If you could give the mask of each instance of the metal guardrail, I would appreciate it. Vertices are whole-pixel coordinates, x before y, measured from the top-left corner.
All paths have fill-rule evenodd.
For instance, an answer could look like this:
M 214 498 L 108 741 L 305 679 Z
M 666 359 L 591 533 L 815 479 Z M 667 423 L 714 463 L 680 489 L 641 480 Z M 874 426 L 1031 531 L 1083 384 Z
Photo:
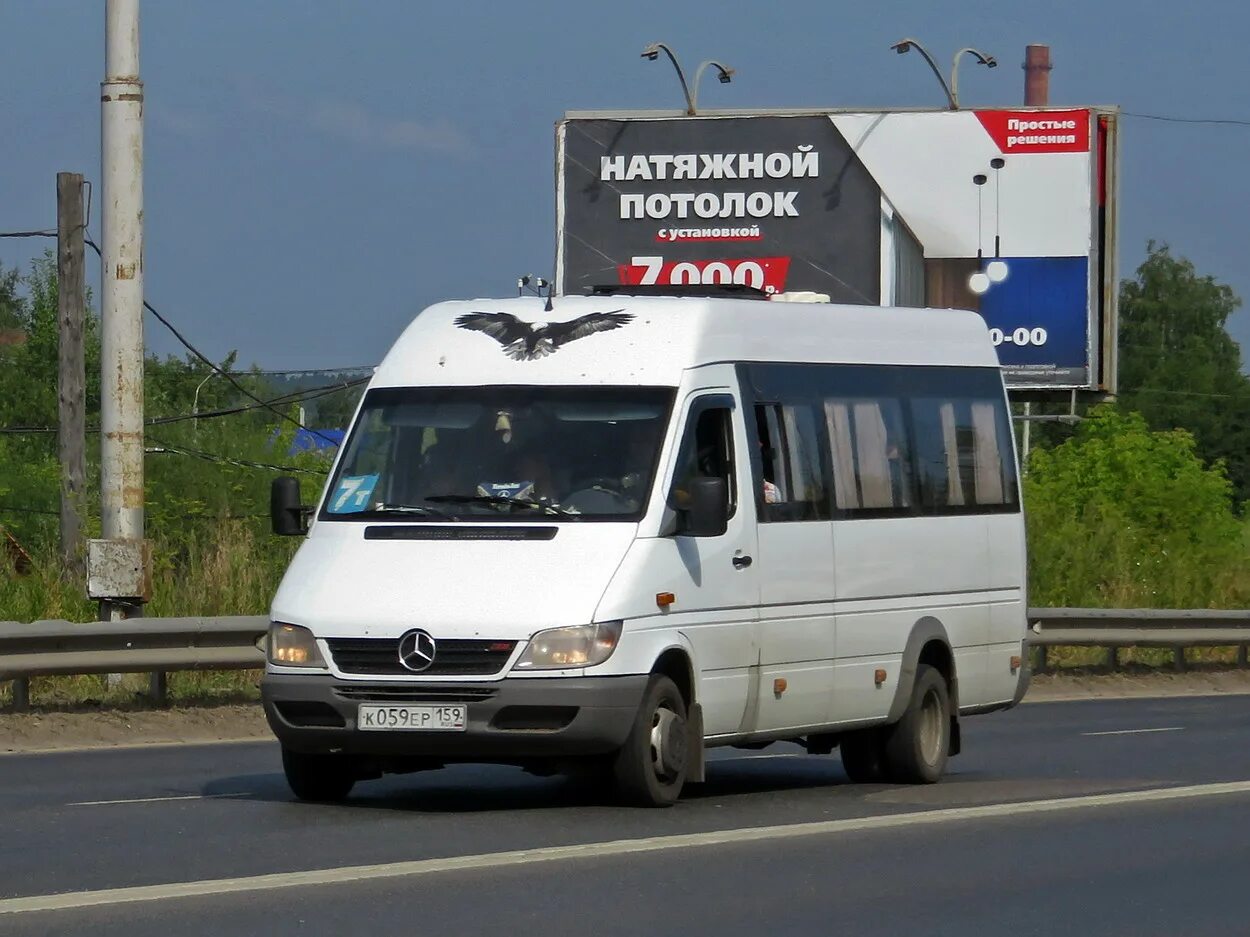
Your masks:
M 28 679 L 33 676 L 105 673 L 155 673 L 152 695 L 163 703 L 163 677 L 166 672 L 196 670 L 260 669 L 265 661 L 259 643 L 270 625 L 266 616 L 225 616 L 221 617 L 137 618 L 116 622 L 71 623 L 66 621 L 0 622 L 0 682 L 14 680 L 14 708 L 24 708 L 28 702 Z M 1109 648 L 1108 665 L 1117 666 L 1117 648 L 1130 646 L 1173 647 L 1176 669 L 1185 669 L 1184 648 L 1196 646 L 1237 646 L 1239 665 L 1246 665 L 1246 649 L 1250 642 L 1250 611 L 1130 609 L 1029 608 L 1027 643 L 1039 650 L 1038 672 L 1046 670 L 1046 648 L 1057 646 L 1099 646 Z
M 1175 670 L 1185 670 L 1185 648 L 1200 646 L 1232 646 L 1237 648 L 1237 665 L 1247 665 L 1247 647 L 1250 643 L 1250 610 L 1099 609 L 1061 608 L 1048 609 L 1030 608 L 1028 612 L 1029 629 L 1027 637 L 1028 645 L 1039 648 L 1039 659 L 1034 669 L 1041 673 L 1047 669 L 1047 648 L 1058 646 L 1092 646 L 1108 648 L 1107 664 L 1112 669 L 1118 668 L 1118 648 L 1131 646 L 1146 647 L 1172 647 Z
M 0 681 L 14 680 L 14 709 L 24 709 L 28 704 L 28 681 L 31 676 L 146 672 L 156 675 L 152 683 L 152 696 L 164 703 L 164 676 L 168 671 L 254 669 L 264 667 L 264 653 L 258 644 L 269 628 L 268 616 L 224 616 L 220 617 L 136 618 L 112 622 L 73 623 L 61 620 L 40 621 L 32 623 L 0 622 Z
M 1030 645 L 1039 646 L 1228 646 L 1250 643 L 1250 611 L 1206 610 L 1031 608 L 1028 612 Z

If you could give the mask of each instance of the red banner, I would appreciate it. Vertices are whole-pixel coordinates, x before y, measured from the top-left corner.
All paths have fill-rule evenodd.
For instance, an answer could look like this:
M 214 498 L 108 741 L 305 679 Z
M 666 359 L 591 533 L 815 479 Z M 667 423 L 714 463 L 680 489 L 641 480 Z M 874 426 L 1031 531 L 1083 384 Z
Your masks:
M 669 261 L 659 256 L 634 256 L 629 264 L 618 265 L 619 282 L 624 285 L 696 285 L 741 284 L 764 290 L 769 293 L 785 292 L 790 257 L 768 257 L 714 260 Z
M 1090 115 L 1087 109 L 1059 111 L 1015 111 L 989 110 L 976 112 L 979 121 L 1004 154 L 1089 152 L 1090 146 Z

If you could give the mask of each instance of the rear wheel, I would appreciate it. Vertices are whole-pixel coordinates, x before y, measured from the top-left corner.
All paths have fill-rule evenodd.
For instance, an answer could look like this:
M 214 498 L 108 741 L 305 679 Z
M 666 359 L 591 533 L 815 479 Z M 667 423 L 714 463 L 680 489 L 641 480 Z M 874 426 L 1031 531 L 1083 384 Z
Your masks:
M 652 674 L 629 736 L 615 757 L 613 771 L 618 789 L 625 800 L 643 806 L 671 806 L 678 799 L 684 783 L 688 765 L 688 733 L 686 704 L 679 690 L 670 678 L 659 674 Z
M 297 752 L 284 747 L 282 751 L 283 768 L 290 790 L 301 800 L 319 802 L 337 802 L 347 798 L 356 780 L 355 766 L 349 757 L 332 754 L 313 754 Z
M 889 779 L 903 783 L 935 783 L 945 770 L 949 752 L 951 715 L 949 690 L 945 678 L 935 667 L 919 664 L 908 707 L 899 722 L 889 728 L 884 744 L 884 768 Z

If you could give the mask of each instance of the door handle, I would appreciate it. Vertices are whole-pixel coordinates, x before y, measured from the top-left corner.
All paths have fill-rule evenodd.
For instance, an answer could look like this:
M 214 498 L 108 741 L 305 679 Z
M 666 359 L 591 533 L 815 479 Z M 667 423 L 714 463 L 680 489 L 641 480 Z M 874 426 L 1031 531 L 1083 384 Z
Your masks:
M 732 559 L 733 566 L 738 569 L 743 569 L 751 566 L 753 559 L 750 555 L 735 555 Z

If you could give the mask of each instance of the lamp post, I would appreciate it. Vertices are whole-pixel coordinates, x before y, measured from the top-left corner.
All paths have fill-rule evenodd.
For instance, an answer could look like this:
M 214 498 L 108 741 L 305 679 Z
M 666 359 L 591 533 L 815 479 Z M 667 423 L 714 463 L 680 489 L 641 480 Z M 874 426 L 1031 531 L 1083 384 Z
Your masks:
M 961 59 L 966 55 L 971 55 L 977 63 L 990 69 L 997 68 L 997 61 L 993 56 L 985 54 L 971 47 L 966 47 L 959 50 L 955 55 L 953 60 L 950 85 L 950 95 L 953 101 L 953 109 L 958 109 L 958 72 Z
M 192 410 L 193 420 L 193 436 L 198 440 L 198 398 L 200 391 L 208 381 L 217 376 L 217 372 L 209 372 L 207 377 L 197 385 L 193 398 L 193 406 Z
M 995 58 L 970 47 L 961 48 L 954 56 L 949 84 L 942 75 L 935 61 L 925 48 L 914 38 L 905 38 L 889 47 L 901 55 L 914 49 L 922 55 L 940 84 L 947 98 L 949 109 L 958 110 L 958 73 L 960 62 L 965 55 L 971 55 L 977 63 L 990 68 L 998 67 Z
M 717 70 L 719 83 L 726 84 L 731 82 L 734 70 L 715 60 L 708 60 L 701 63 L 696 71 L 692 90 L 686 79 L 685 74 L 672 50 L 665 43 L 655 42 L 646 47 L 640 56 L 651 61 L 657 61 L 660 52 L 664 52 L 672 63 L 677 73 L 686 103 L 686 116 L 694 116 L 697 112 L 697 99 L 699 84 L 705 70 L 709 67 L 713 67 Z

